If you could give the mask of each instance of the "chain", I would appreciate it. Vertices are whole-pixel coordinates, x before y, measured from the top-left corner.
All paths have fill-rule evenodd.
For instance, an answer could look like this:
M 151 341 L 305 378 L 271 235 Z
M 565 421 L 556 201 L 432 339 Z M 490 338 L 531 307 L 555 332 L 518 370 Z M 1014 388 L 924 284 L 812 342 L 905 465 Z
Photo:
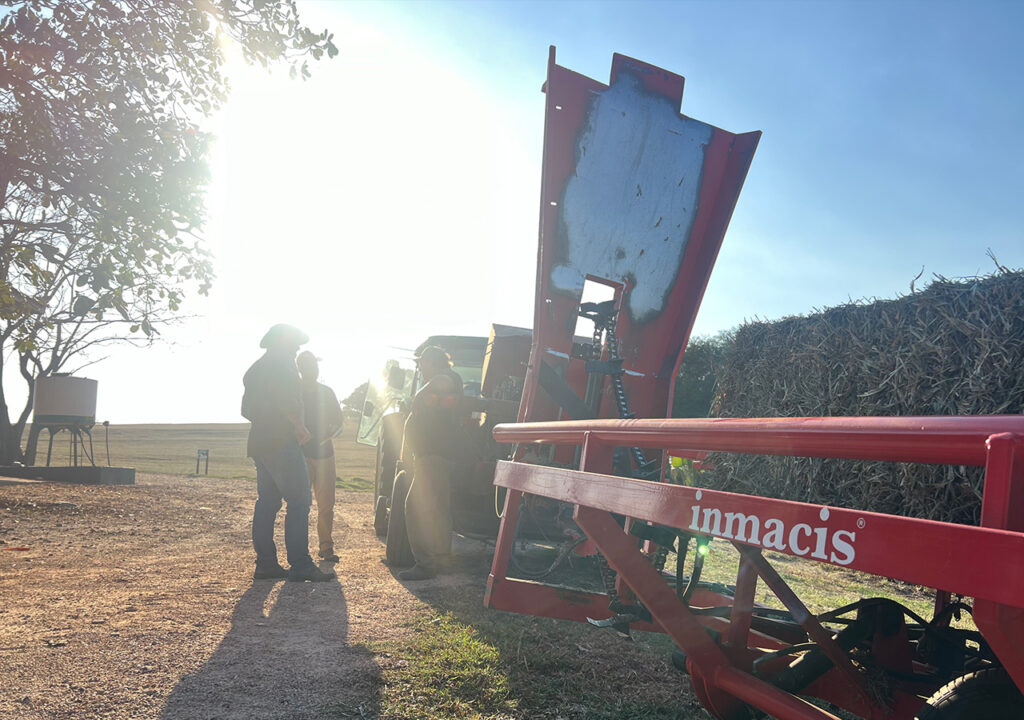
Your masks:
M 628 400 L 625 391 L 621 373 L 611 374 L 611 381 L 617 408 L 620 418 L 627 420 L 635 416 L 629 411 Z M 607 328 L 605 328 L 608 348 L 609 362 L 621 361 L 622 359 L 619 355 L 619 349 L 618 342 L 614 327 L 614 323 L 609 320 Z M 647 464 L 647 458 L 642 448 L 633 447 L 629 450 L 638 469 L 643 469 Z
M 616 586 L 616 579 L 617 573 L 611 568 L 603 554 L 597 553 L 598 562 L 602 581 L 606 592 L 609 598 L 609 609 L 617 613 L 621 610 L 621 604 Z
M 602 314 L 598 313 L 593 318 L 594 325 L 593 340 L 590 350 L 590 358 L 598 361 L 601 357 L 603 346 L 606 342 L 608 350 L 608 363 L 621 362 L 618 339 L 615 330 L 615 313 Z M 602 581 L 609 598 L 609 608 L 617 613 L 623 608 L 616 587 L 616 573 L 609 565 L 603 555 L 598 554 L 598 561 Z M 611 382 L 617 410 L 620 418 L 627 419 L 634 417 L 629 408 L 621 372 L 610 374 Z M 649 557 L 655 570 L 661 574 L 666 563 L 669 547 L 658 545 L 657 550 Z M 642 448 L 632 447 L 630 451 L 633 460 L 639 471 L 646 468 L 648 461 Z

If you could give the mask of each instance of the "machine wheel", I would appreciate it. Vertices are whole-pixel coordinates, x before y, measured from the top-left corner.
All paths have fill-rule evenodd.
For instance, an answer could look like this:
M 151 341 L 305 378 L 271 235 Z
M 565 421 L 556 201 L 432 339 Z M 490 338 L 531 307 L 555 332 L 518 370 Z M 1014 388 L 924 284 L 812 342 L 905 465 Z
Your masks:
M 377 495 L 376 500 L 374 519 L 374 526 L 376 535 L 382 538 L 386 537 L 388 530 L 389 515 L 388 498 L 382 495 Z
M 392 418 L 398 416 L 387 416 L 384 422 L 384 429 L 377 442 L 377 464 L 374 482 L 374 493 L 375 503 L 374 526 L 376 534 L 381 537 L 386 536 L 388 527 L 387 508 L 390 503 L 393 489 L 395 472 L 401 441 L 401 424 Z
M 967 674 L 958 678 L 939 689 L 919 712 L 916 720 L 1017 720 L 1024 717 L 1024 697 L 1003 668 L 993 667 Z
M 386 559 L 389 565 L 396 567 L 412 566 L 415 561 L 408 538 L 405 513 L 405 500 L 408 494 L 410 486 L 410 477 L 404 470 L 395 477 L 392 499 L 388 520 L 386 546 Z

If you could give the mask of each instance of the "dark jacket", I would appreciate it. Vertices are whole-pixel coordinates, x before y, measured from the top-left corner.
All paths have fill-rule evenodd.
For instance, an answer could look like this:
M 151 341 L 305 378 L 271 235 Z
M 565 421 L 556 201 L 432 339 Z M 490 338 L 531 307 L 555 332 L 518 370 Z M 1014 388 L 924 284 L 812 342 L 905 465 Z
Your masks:
M 243 377 L 245 389 L 242 402 L 242 415 L 252 422 L 248 438 L 247 448 L 248 456 L 257 460 L 282 448 L 291 443 L 297 444 L 293 424 L 289 417 L 302 417 L 302 400 L 300 379 L 292 354 L 276 352 L 269 350 L 250 367 Z
M 405 432 L 405 440 L 416 457 L 438 456 L 451 460 L 458 459 L 461 444 L 459 440 L 461 419 L 459 414 L 458 399 L 464 395 L 464 386 L 461 378 L 455 370 L 447 369 L 440 373 L 451 378 L 454 388 L 450 394 L 435 396 L 418 409 L 414 408 L 407 421 Z

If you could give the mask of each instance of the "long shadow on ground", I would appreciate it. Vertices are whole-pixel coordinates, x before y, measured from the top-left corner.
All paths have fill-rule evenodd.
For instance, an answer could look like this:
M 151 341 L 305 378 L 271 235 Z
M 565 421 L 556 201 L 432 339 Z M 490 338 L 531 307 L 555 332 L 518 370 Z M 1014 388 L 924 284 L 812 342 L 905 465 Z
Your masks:
M 363 648 L 349 646 L 346 601 L 339 582 L 307 583 L 258 580 L 242 595 L 233 613 L 231 629 L 206 663 L 197 671 L 182 678 L 172 692 L 161 716 L 162 720 L 251 720 L 282 718 L 298 720 L 327 717 L 361 717 L 362 709 L 376 706 L 380 674 L 371 654 Z

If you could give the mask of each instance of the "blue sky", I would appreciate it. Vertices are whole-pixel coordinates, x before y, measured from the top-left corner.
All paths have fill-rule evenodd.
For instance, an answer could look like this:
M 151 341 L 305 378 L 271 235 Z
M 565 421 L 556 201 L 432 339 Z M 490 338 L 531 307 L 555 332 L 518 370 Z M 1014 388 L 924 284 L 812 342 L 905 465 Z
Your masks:
M 558 45 L 560 63 L 597 79 L 606 79 L 612 51 L 631 55 L 687 76 L 683 112 L 736 132 L 759 129 L 764 133 L 697 325 L 697 332 L 716 332 L 754 315 L 771 318 L 864 297 L 887 297 L 906 290 L 919 271 L 956 276 L 990 271 L 989 247 L 1005 265 L 1024 266 L 1022 206 L 1024 151 L 1015 139 L 1024 119 L 1024 55 L 1018 47 L 1023 7 L 1013 3 L 896 2 L 474 3 L 359 5 L 359 16 L 416 34 L 434 54 L 498 96 L 525 147 L 535 146 L 541 129 L 541 102 L 536 96 L 546 46 Z
M 697 334 L 712 334 L 754 318 L 773 319 L 866 297 L 890 297 L 906 292 L 917 273 L 962 276 L 992 271 L 988 247 L 1005 266 L 1024 267 L 1024 150 L 1016 139 L 1024 121 L 1024 52 L 1019 50 L 1024 4 L 1005 2 L 741 2 L 615 3 L 553 2 L 299 2 L 306 23 L 335 32 L 340 57 L 313 65 L 313 79 L 303 83 L 232 64 L 234 95 L 211 127 L 220 137 L 213 161 L 206 240 L 216 254 L 219 279 L 210 298 L 191 303 L 196 319 L 164 333 L 170 344 L 145 350 L 122 348 L 84 374 L 100 380 L 99 417 L 113 421 L 239 421 L 240 374 L 258 356 L 257 339 L 272 322 L 291 321 L 309 330 L 327 382 L 343 397 L 396 351 L 435 333 L 487 334 L 491 322 L 529 326 L 532 316 L 547 46 L 556 45 L 559 64 L 606 83 L 613 52 L 632 56 L 687 77 L 683 113 L 733 132 L 764 131 L 694 329 Z
M 1024 152 L 1016 138 L 1024 120 L 1024 57 L 1018 41 L 1024 10 L 1015 3 L 822 2 L 516 3 L 399 4 L 383 12 L 435 39 L 439 54 L 466 66 L 468 72 L 535 111 L 539 104 L 525 101 L 536 88 L 539 62 L 548 43 L 558 45 L 559 63 L 604 81 L 612 52 L 623 52 L 687 76 L 683 112 L 733 131 L 762 130 L 764 134 L 727 237 L 696 329 L 714 333 L 753 315 L 772 318 L 863 297 L 888 296 L 905 291 L 920 270 L 958 277 L 993 268 L 984 251 L 990 247 L 1004 265 L 1024 266 L 1021 192 L 1024 187 Z

